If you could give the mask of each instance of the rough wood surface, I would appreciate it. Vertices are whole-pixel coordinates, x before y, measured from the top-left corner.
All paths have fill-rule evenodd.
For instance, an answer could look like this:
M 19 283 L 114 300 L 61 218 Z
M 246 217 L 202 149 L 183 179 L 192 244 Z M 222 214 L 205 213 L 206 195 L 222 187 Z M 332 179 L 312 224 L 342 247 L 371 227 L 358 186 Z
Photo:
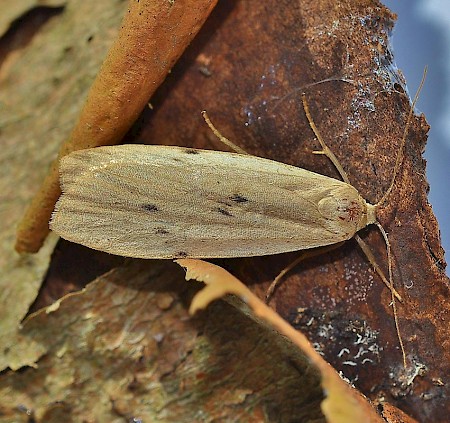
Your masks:
M 305 90 L 314 118 L 322 134 L 343 165 L 356 188 L 368 201 L 377 202 L 389 185 L 410 105 L 404 82 L 394 66 L 388 39 L 395 18 L 377 1 L 250 1 L 220 1 L 207 23 L 151 101 L 152 107 L 145 110 L 124 141 L 129 142 L 169 144 L 218 149 L 224 148 L 205 126 L 199 111 L 205 109 L 222 133 L 249 152 L 333 176 L 337 174 L 325 158 L 310 154 L 318 147 L 304 116 L 299 93 Z M 340 249 L 308 260 L 291 272 L 276 292 L 272 304 L 281 315 L 307 334 L 326 359 L 366 395 L 382 404 L 388 401 L 419 421 L 444 422 L 448 415 L 449 333 L 448 285 L 437 224 L 426 198 L 428 188 L 422 156 L 428 128 L 424 117 L 415 117 L 406 145 L 404 163 L 394 190 L 380 219 L 389 234 L 395 259 L 394 277 L 404 301 L 398 308 L 410 371 L 404 372 L 393 323 L 390 296 L 353 241 Z M 291 398 L 299 380 L 283 383 L 272 379 L 262 387 L 260 378 L 278 371 L 276 355 L 260 361 L 257 354 L 249 354 L 250 345 L 271 343 L 256 330 L 244 330 L 245 322 L 222 317 L 234 313 L 220 304 L 201 323 L 174 328 L 175 332 L 187 331 L 189 339 L 206 335 L 207 342 L 191 346 L 173 342 L 163 343 L 166 353 L 179 351 L 182 362 L 196 352 L 187 367 L 202 376 L 208 359 L 219 373 L 207 371 L 206 384 L 192 386 L 171 357 L 159 392 L 174 394 L 173 416 L 180 416 L 179 403 L 190 413 L 215 401 L 231 389 L 242 389 L 226 398 L 225 413 L 214 407 L 208 416 L 245 421 L 287 421 L 289 416 L 301 421 L 321 420 L 318 404 L 322 396 L 315 386 L 303 402 L 283 404 L 280 398 Z M 44 288 L 35 304 L 35 310 L 89 280 L 101 255 L 61 242 Z M 296 257 L 296 253 L 266 258 L 223 260 L 219 261 L 261 296 L 277 272 Z M 100 364 L 97 368 L 91 354 L 101 345 L 116 345 L 123 330 L 114 331 L 114 313 L 103 317 L 112 324 L 103 332 L 93 331 L 81 362 L 68 355 L 68 368 L 82 369 L 105 376 L 110 364 L 121 360 L 120 348 L 111 348 L 108 355 L 95 355 Z M 120 286 L 137 278 L 137 285 L 123 296 L 110 290 L 99 313 L 107 313 L 106 305 L 155 290 L 162 292 L 172 289 L 158 283 L 150 264 L 125 269 L 111 281 Z M 2 387 L 16 386 L 11 398 L 33 408 L 33 395 L 16 393 L 28 374 L 38 387 L 46 379 L 46 369 L 54 369 L 62 343 L 38 363 L 42 371 L 4 372 Z M 121 381 L 128 380 L 135 394 L 148 393 L 147 366 L 155 352 L 159 365 L 163 365 L 154 345 L 131 363 L 131 373 L 121 374 Z M 120 401 L 109 383 L 102 389 L 113 406 L 108 409 L 113 415 L 136 416 L 124 400 Z M 385 246 L 375 228 L 362 232 L 381 265 L 386 267 Z M 239 382 L 225 385 L 223 379 L 236 373 L 238 357 L 248 358 L 243 368 L 260 368 L 249 380 L 245 372 Z M 176 325 L 163 301 L 156 302 L 163 305 L 157 325 Z M 162 263 L 156 272 L 167 275 L 174 271 L 172 263 Z M 64 310 L 69 319 L 84 305 L 83 301 Z M 134 307 L 114 308 L 124 318 Z M 86 385 L 84 399 L 100 392 Z M 67 328 L 56 320 L 51 326 L 58 333 Z M 205 356 L 201 351 L 213 345 L 214 352 Z M 383 406 L 392 415 L 399 415 L 391 405 Z M 151 309 L 153 294 L 142 302 Z M 100 272 L 115 263 L 102 261 Z M 35 323 L 48 324 L 43 313 Z M 175 299 L 175 316 L 183 315 Z M 197 389 L 204 389 L 202 400 L 197 400 Z M 218 321 L 232 325 L 223 331 Z M 62 410 L 48 407 L 47 413 L 58 413 Z M 75 393 L 75 409 L 82 410 Z M 85 274 L 85 266 L 92 267 L 90 276 Z M 140 272 L 148 283 L 141 285 Z M 82 325 L 72 335 L 86 330 Z M 292 381 L 287 371 L 282 379 Z M 224 366 L 232 356 L 231 367 Z M 76 382 L 85 380 L 77 374 Z

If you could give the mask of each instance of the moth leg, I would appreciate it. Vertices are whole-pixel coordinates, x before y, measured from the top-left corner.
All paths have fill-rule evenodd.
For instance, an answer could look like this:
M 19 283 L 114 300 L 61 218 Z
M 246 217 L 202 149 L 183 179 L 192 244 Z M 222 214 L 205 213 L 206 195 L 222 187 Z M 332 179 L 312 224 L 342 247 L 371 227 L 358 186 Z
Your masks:
M 386 233 L 379 222 L 375 222 L 382 234 L 386 244 L 388 257 L 389 281 L 385 276 L 383 272 L 377 263 L 371 251 L 365 242 L 360 238 L 358 234 L 355 234 L 355 238 L 363 252 L 382 280 L 390 290 L 392 298 L 392 303 L 394 319 L 397 335 L 402 352 L 404 369 L 407 367 L 406 359 L 406 355 L 401 335 L 399 325 L 397 311 L 394 299 L 403 300 L 394 287 L 392 271 L 392 261 L 389 241 Z M 324 154 L 329 158 L 342 177 L 343 181 L 351 185 L 347 174 L 340 164 L 337 158 L 325 143 L 316 126 L 311 116 L 304 92 L 302 95 L 302 102 L 308 122 L 310 126 L 322 147 L 322 150 L 312 152 L 315 154 Z M 398 172 L 399 160 L 397 160 L 394 175 Z M 378 206 L 384 201 L 385 197 L 384 195 L 381 201 L 375 205 Z M 393 182 L 392 182 L 388 191 L 392 190 Z M 413 103 L 413 106 L 415 104 L 416 98 Z M 409 124 L 409 117 L 408 122 L 407 127 Z
M 305 94 L 302 94 L 302 101 L 306 116 L 310 126 L 322 147 L 322 150 L 312 152 L 314 153 L 326 155 L 332 162 L 340 174 L 345 183 L 351 184 L 347 174 L 332 151 L 327 146 L 319 132 L 311 116 Z M 402 298 L 393 286 L 392 282 L 388 281 L 380 267 L 376 262 L 372 252 L 364 241 L 356 234 L 355 238 L 361 248 L 369 261 L 382 280 L 391 291 L 394 296 L 401 302 Z M 391 258 L 389 256 L 389 263 L 391 262 Z
M 305 94 L 302 94 L 302 101 L 306 116 L 310 126 L 322 147 L 322 150 L 312 152 L 315 154 L 324 154 L 330 159 L 340 174 L 345 183 L 351 184 L 347 174 L 332 151 L 327 146 L 319 132 L 311 116 Z M 367 258 L 381 278 L 388 288 L 390 289 L 397 299 L 401 301 L 401 297 L 391 284 L 386 278 L 382 271 L 376 262 L 372 253 L 366 243 L 357 235 L 354 236 Z
M 206 123 L 219 140 L 220 141 L 227 146 L 236 152 L 240 154 L 244 154 L 247 155 L 250 153 L 248 153 L 240 147 L 235 144 L 232 142 L 227 138 L 221 134 L 218 130 L 212 123 L 208 116 L 206 111 L 202 111 L 202 115 Z
M 327 156 L 333 164 L 341 176 L 344 182 L 350 184 L 350 182 L 347 174 L 334 154 L 329 148 L 326 144 L 314 122 L 310 113 L 309 107 L 306 98 L 305 94 L 303 92 L 302 97 L 302 101 L 304 110 L 309 124 L 320 144 L 323 150 L 313 151 L 313 154 L 322 154 Z
M 346 242 L 344 241 L 338 243 L 323 247 L 318 248 L 311 250 L 306 250 L 301 253 L 296 259 L 283 269 L 280 272 L 274 279 L 266 291 L 265 298 L 266 303 L 269 302 L 274 292 L 280 285 L 284 276 L 294 268 L 302 261 L 306 259 L 311 258 L 315 256 L 323 254 L 338 248 Z
M 366 242 L 357 234 L 355 234 L 354 237 L 363 252 L 376 272 L 385 284 L 391 291 L 395 298 L 401 302 L 403 301 L 401 296 L 392 285 L 391 281 L 388 281 L 380 267 L 377 263 L 375 258 L 372 252 Z M 391 257 L 389 257 L 388 262 L 391 263 L 392 261 Z M 376 223 L 378 227 L 378 222 L 376 222 Z M 389 256 L 391 255 L 389 252 Z

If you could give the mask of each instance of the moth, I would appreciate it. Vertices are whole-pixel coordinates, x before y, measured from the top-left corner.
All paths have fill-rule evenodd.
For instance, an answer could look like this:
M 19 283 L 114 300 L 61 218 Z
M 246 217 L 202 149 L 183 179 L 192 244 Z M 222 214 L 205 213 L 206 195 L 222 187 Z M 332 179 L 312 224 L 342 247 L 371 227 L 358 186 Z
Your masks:
M 349 178 L 336 157 L 326 145 L 313 121 L 304 93 L 302 100 L 307 119 L 322 148 L 314 153 L 327 155 L 342 176 L 342 181 L 279 162 L 250 155 L 221 134 L 212 124 L 204 111 L 203 116 L 214 134 L 226 145 L 239 153 L 234 153 L 169 146 L 151 145 L 127 145 L 100 147 L 73 152 L 60 160 L 60 167 L 62 195 L 56 204 L 50 224 L 51 229 L 65 239 L 99 250 L 114 254 L 138 258 L 216 258 L 260 256 L 334 245 L 354 237 L 381 278 L 391 291 L 393 299 L 402 299 L 393 285 L 390 245 L 385 231 L 377 219 L 377 210 L 389 196 L 403 158 L 403 150 L 414 107 L 426 74 L 426 70 L 410 110 L 390 185 L 380 201 L 373 205 L 367 202 L 350 183 Z M 375 260 L 371 251 L 356 232 L 370 224 L 376 224 L 385 239 L 388 255 L 389 282 Z M 308 254 L 303 254 L 275 278 L 267 292 L 267 300 L 283 275 Z
M 122 145 L 88 149 L 74 152 L 63 158 L 60 163 L 62 195 L 56 205 L 50 228 L 65 239 L 96 249 L 119 255 L 140 258 L 204 258 L 261 256 L 329 245 L 352 238 L 357 231 L 376 221 L 375 206 L 366 202 L 354 187 L 344 182 L 293 166 L 267 159 L 234 153 L 177 147 L 150 145 Z

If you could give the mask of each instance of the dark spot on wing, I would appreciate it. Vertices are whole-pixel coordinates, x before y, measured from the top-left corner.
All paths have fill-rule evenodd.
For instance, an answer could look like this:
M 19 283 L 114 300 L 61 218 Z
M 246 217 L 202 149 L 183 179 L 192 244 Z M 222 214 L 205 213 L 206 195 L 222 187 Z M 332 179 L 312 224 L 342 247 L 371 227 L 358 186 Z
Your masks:
M 184 151 L 188 154 L 200 154 L 200 152 L 198 150 L 194 149 L 187 149 Z
M 154 212 L 158 211 L 158 209 L 156 205 L 152 204 L 144 204 L 143 206 L 142 204 L 142 209 L 143 209 L 149 212 Z
M 163 235 L 168 234 L 169 234 L 169 231 L 163 228 L 157 228 L 155 232 L 157 234 Z
M 235 194 L 231 196 L 230 195 L 229 199 L 237 203 L 244 203 L 249 201 L 248 199 L 238 194 Z
M 174 254 L 174 258 L 184 258 L 188 256 L 188 253 L 184 251 L 179 251 L 181 252 L 178 252 Z
M 233 216 L 230 212 L 225 209 L 224 209 L 220 207 L 219 208 L 218 206 L 217 211 L 220 213 L 225 216 Z

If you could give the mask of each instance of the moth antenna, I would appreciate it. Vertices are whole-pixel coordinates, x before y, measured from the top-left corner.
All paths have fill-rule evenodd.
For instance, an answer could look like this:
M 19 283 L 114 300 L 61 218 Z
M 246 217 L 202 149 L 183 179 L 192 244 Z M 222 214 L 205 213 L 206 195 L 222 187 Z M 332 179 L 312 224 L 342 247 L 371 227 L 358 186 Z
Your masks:
M 408 116 L 403 135 L 400 145 L 398 154 L 394 168 L 393 172 L 393 176 L 389 187 L 386 191 L 382 197 L 375 205 L 376 208 L 378 208 L 383 204 L 390 194 L 393 188 L 395 181 L 397 175 L 403 162 L 404 154 L 404 147 L 406 143 L 406 139 L 409 131 L 412 120 L 414 109 L 419 97 L 419 95 L 424 85 L 427 73 L 427 67 L 425 67 L 421 81 L 419 86 L 414 97 Z
M 348 83 L 352 85 L 356 85 L 354 80 L 347 78 L 343 76 L 336 75 L 314 82 L 303 85 L 292 90 L 278 99 L 274 105 L 271 110 L 274 111 L 286 100 L 291 97 L 295 94 L 299 92 L 303 92 L 307 89 L 324 83 L 338 81 Z
M 396 178 L 398 174 L 404 158 L 404 148 L 406 143 L 406 139 L 410 128 L 415 107 L 426 78 L 427 72 L 427 67 L 425 67 L 422 78 L 411 105 L 404 131 L 403 136 L 400 143 L 399 150 L 393 172 L 393 174 L 390 185 L 380 200 L 375 205 L 376 209 L 380 208 L 389 196 L 394 186 Z M 385 241 L 387 249 L 388 263 L 389 281 L 392 299 L 392 307 L 397 335 L 402 353 L 404 369 L 407 369 L 406 355 L 401 335 L 394 292 L 395 292 L 392 273 L 392 256 L 390 243 L 386 232 L 382 226 L 378 221 L 373 222 L 376 224 L 379 229 Z
M 351 184 L 347 174 L 334 154 L 328 147 L 322 137 L 312 118 L 304 92 L 302 95 L 302 101 L 307 119 L 310 126 L 322 147 L 322 150 L 312 152 L 315 154 L 324 154 L 332 161 L 345 183 Z M 356 234 L 355 237 L 357 241 L 367 258 L 388 288 L 392 290 L 393 295 L 401 302 L 401 297 L 393 287 L 391 283 L 389 283 L 381 269 L 377 263 L 370 249 L 364 241 Z
M 379 229 L 384 239 L 386 245 L 387 251 L 388 263 L 389 281 L 387 280 L 378 264 L 376 263 L 375 258 L 367 244 L 363 241 L 359 235 L 355 234 L 355 239 L 375 270 L 389 289 L 391 293 L 394 322 L 397 336 L 401 350 L 404 368 L 407 369 L 406 359 L 406 355 L 403 340 L 401 335 L 396 304 L 396 298 L 401 302 L 402 298 L 395 289 L 393 281 L 392 268 L 392 258 L 391 247 L 386 233 L 384 229 L 378 221 L 373 222 Z
M 240 154 L 243 154 L 248 155 L 248 153 L 240 147 L 232 142 L 227 138 L 220 133 L 218 129 L 214 126 L 208 116 L 206 111 L 202 111 L 202 116 L 208 126 L 214 134 L 219 140 L 221 142 L 227 146 L 231 149 Z

